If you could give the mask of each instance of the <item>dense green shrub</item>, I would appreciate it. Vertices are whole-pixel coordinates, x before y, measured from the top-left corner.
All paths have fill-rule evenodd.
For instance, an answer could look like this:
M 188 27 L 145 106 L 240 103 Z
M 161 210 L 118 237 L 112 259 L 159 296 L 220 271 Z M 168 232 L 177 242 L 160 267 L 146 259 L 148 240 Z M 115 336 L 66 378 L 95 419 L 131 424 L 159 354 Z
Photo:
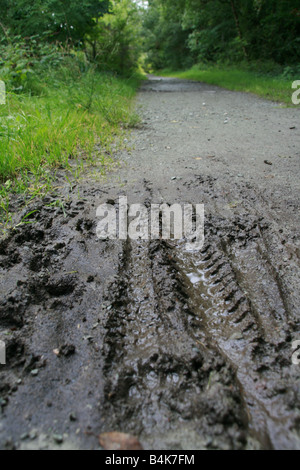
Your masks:
M 299 0 L 149 0 L 149 7 L 146 11 L 144 25 L 145 49 L 148 54 L 148 62 L 153 68 L 172 67 L 176 69 L 186 66 L 186 62 L 189 58 L 193 64 L 200 62 L 222 62 L 238 63 L 246 60 L 250 62 L 257 61 L 279 64 L 283 66 L 297 66 L 300 61 L 300 9 Z
M 35 92 L 39 91 L 38 83 L 40 74 L 45 73 L 51 68 L 53 69 L 62 63 L 67 53 L 60 47 L 56 45 L 52 45 L 43 41 L 43 37 L 35 36 L 29 38 L 23 39 L 19 36 L 8 39 L 4 37 L 0 43 L 0 79 L 5 82 L 8 90 L 18 93 L 25 91 Z

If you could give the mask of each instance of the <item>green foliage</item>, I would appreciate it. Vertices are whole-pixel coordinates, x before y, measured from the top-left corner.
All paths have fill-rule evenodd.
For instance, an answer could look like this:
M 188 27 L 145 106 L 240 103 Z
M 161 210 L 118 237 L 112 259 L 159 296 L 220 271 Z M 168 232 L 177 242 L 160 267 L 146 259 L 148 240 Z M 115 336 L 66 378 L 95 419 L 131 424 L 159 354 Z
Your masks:
M 218 61 L 239 62 L 244 60 L 253 61 L 270 61 L 284 65 L 298 64 L 300 57 L 300 15 L 299 0 L 166 0 L 150 0 L 144 23 L 146 40 L 145 45 L 148 52 L 149 61 L 154 68 L 169 67 L 179 68 L 186 67 L 185 63 L 189 58 L 193 63 L 202 62 L 214 62 Z
M 8 68 L 23 63 L 22 69 L 24 73 L 18 77 L 11 74 L 18 86 L 23 86 L 31 69 L 32 57 L 37 58 L 49 55 L 47 50 L 43 50 L 47 44 L 63 44 L 65 48 L 80 49 L 86 53 L 88 60 L 96 63 L 101 70 L 107 70 L 129 75 L 137 66 L 141 52 L 141 37 L 140 32 L 142 23 L 140 6 L 133 0 L 68 0 L 64 1 L 58 0 L 0 0 L 0 7 L 5 13 L 0 23 L 0 40 L 2 45 L 7 47 L 6 52 L 3 47 L 0 53 L 5 63 L 12 58 L 13 63 L 8 64 Z M 14 35 L 18 37 L 12 37 L 12 30 Z
M 85 34 L 89 33 L 96 26 L 96 19 L 103 14 L 108 11 L 109 0 L 9 0 L 0 0 L 0 6 L 1 10 L 4 14 L 1 21 L 5 27 L 17 34 L 23 36 L 31 36 L 47 32 L 50 40 L 63 41 L 70 40 L 74 42 L 83 40 Z
M 159 72 L 163 75 L 186 79 L 200 81 L 223 87 L 235 91 L 252 92 L 264 98 L 285 103 L 292 106 L 291 97 L 292 92 L 291 85 L 291 78 L 296 77 L 292 72 L 292 68 L 288 68 L 285 72 L 274 76 L 274 72 L 270 73 L 270 68 L 274 62 L 268 66 L 257 63 L 251 65 L 244 63 L 239 66 L 199 64 L 184 72 L 175 72 L 170 70 L 166 70 Z M 285 74 L 291 74 L 288 78 Z
M 178 69 L 191 66 L 193 62 L 190 56 L 190 52 L 187 45 L 188 36 L 188 32 L 184 31 L 181 24 L 181 19 L 176 9 L 165 8 L 165 5 L 159 0 L 153 0 L 149 2 L 149 8 L 145 11 L 143 26 L 144 48 L 147 53 L 146 67 L 149 69 L 161 69 L 167 67 Z
M 89 59 L 95 62 L 103 70 L 113 71 L 122 74 L 130 75 L 136 68 L 141 51 L 140 44 L 141 24 L 140 11 L 137 5 L 131 0 L 111 0 L 109 12 L 101 17 L 97 21 L 97 25 L 91 34 L 86 35 L 87 51 Z
M 19 35 L 7 41 L 6 39 L 0 42 L 0 79 L 4 81 L 9 90 L 15 92 L 22 92 L 27 90 L 33 92 L 38 91 L 37 88 L 38 75 L 48 69 L 57 67 L 63 60 L 66 53 L 59 47 L 41 41 L 41 37 L 39 36 L 23 39 Z
M 138 79 L 124 79 L 115 77 L 111 74 L 97 72 L 94 67 L 82 61 L 82 54 L 78 53 L 71 57 L 67 55 L 57 68 L 50 68 L 39 77 L 44 93 L 38 96 L 27 93 L 16 94 L 10 91 L 7 96 L 6 105 L 0 105 L 0 209 L 5 212 L 8 202 L 8 195 L 12 192 L 21 192 L 33 197 L 49 189 L 51 179 L 55 177 L 55 168 L 65 168 L 72 173 L 81 167 L 85 159 L 98 167 L 99 175 L 111 161 L 111 146 L 118 136 L 122 136 L 125 128 L 135 125 L 138 119 L 130 106 L 138 84 Z
M 7 93 L 6 105 L 0 105 L 0 211 L 6 220 L 10 219 L 9 208 L 11 193 L 23 193 L 30 198 L 42 195 L 51 189 L 57 168 L 65 168 L 64 175 L 78 175 L 86 161 L 97 166 L 97 174 L 102 174 L 107 166 L 112 164 L 111 146 L 121 144 L 124 129 L 136 125 L 138 118 L 131 105 L 139 80 L 136 74 L 140 53 L 141 10 L 133 0 L 0 0 L 1 15 L 0 26 L 0 79 L 5 82 Z M 117 77 L 116 72 L 131 77 L 126 79 Z

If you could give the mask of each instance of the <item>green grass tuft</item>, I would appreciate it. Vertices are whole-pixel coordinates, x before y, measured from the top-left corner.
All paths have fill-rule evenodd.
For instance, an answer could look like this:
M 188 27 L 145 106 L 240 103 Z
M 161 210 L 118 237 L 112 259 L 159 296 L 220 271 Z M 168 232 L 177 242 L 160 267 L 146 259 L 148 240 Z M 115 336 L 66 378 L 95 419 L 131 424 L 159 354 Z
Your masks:
M 13 192 L 28 195 L 30 199 L 48 192 L 51 188 L 57 169 L 65 169 L 74 173 L 82 169 L 84 161 L 96 163 L 101 173 L 112 159 L 112 144 L 124 134 L 124 130 L 137 124 L 139 119 L 134 110 L 132 101 L 139 83 L 139 76 L 130 79 L 118 78 L 110 74 L 100 73 L 88 66 L 82 71 L 81 64 L 74 62 L 32 78 L 34 91 L 39 90 L 39 93 L 24 92 L 18 95 L 8 89 L 6 104 L 0 106 L 0 210 L 3 219 L 8 219 L 10 198 Z

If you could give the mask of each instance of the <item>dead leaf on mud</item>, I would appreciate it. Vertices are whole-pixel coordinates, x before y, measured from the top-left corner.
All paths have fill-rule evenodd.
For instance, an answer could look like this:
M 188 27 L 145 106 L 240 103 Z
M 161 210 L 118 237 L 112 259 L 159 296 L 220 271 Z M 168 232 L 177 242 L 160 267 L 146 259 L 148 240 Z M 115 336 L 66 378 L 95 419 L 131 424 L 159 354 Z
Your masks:
M 143 450 L 142 446 L 136 437 L 128 434 L 116 432 L 111 432 L 109 433 L 104 433 L 99 435 L 99 441 L 101 446 L 106 450 Z

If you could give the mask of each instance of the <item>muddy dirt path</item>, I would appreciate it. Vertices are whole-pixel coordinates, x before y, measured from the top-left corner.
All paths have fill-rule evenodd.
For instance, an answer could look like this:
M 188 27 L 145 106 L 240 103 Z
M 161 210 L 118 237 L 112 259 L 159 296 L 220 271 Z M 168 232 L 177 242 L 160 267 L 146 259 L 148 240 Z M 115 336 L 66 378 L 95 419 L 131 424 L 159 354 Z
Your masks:
M 252 96 L 193 82 L 151 77 L 143 85 L 137 99 L 143 125 L 132 133 L 128 150 L 119 154 L 120 167 L 106 178 L 97 182 L 89 180 L 73 188 L 65 187 L 62 208 L 50 197 L 32 204 L 32 224 L 20 227 L 0 243 L 0 339 L 7 343 L 7 366 L 0 366 L 0 448 L 66 448 L 95 449 L 99 447 L 97 436 L 102 432 L 121 431 L 137 435 L 146 449 L 300 449 L 300 365 L 292 364 L 292 342 L 300 339 L 300 237 L 299 233 L 300 185 L 300 132 L 299 109 L 288 109 Z M 159 240 L 143 241 L 101 241 L 96 236 L 96 209 L 102 203 L 118 204 L 119 195 L 128 196 L 128 202 L 144 204 L 205 203 L 205 244 L 202 251 L 188 253 L 181 242 Z

